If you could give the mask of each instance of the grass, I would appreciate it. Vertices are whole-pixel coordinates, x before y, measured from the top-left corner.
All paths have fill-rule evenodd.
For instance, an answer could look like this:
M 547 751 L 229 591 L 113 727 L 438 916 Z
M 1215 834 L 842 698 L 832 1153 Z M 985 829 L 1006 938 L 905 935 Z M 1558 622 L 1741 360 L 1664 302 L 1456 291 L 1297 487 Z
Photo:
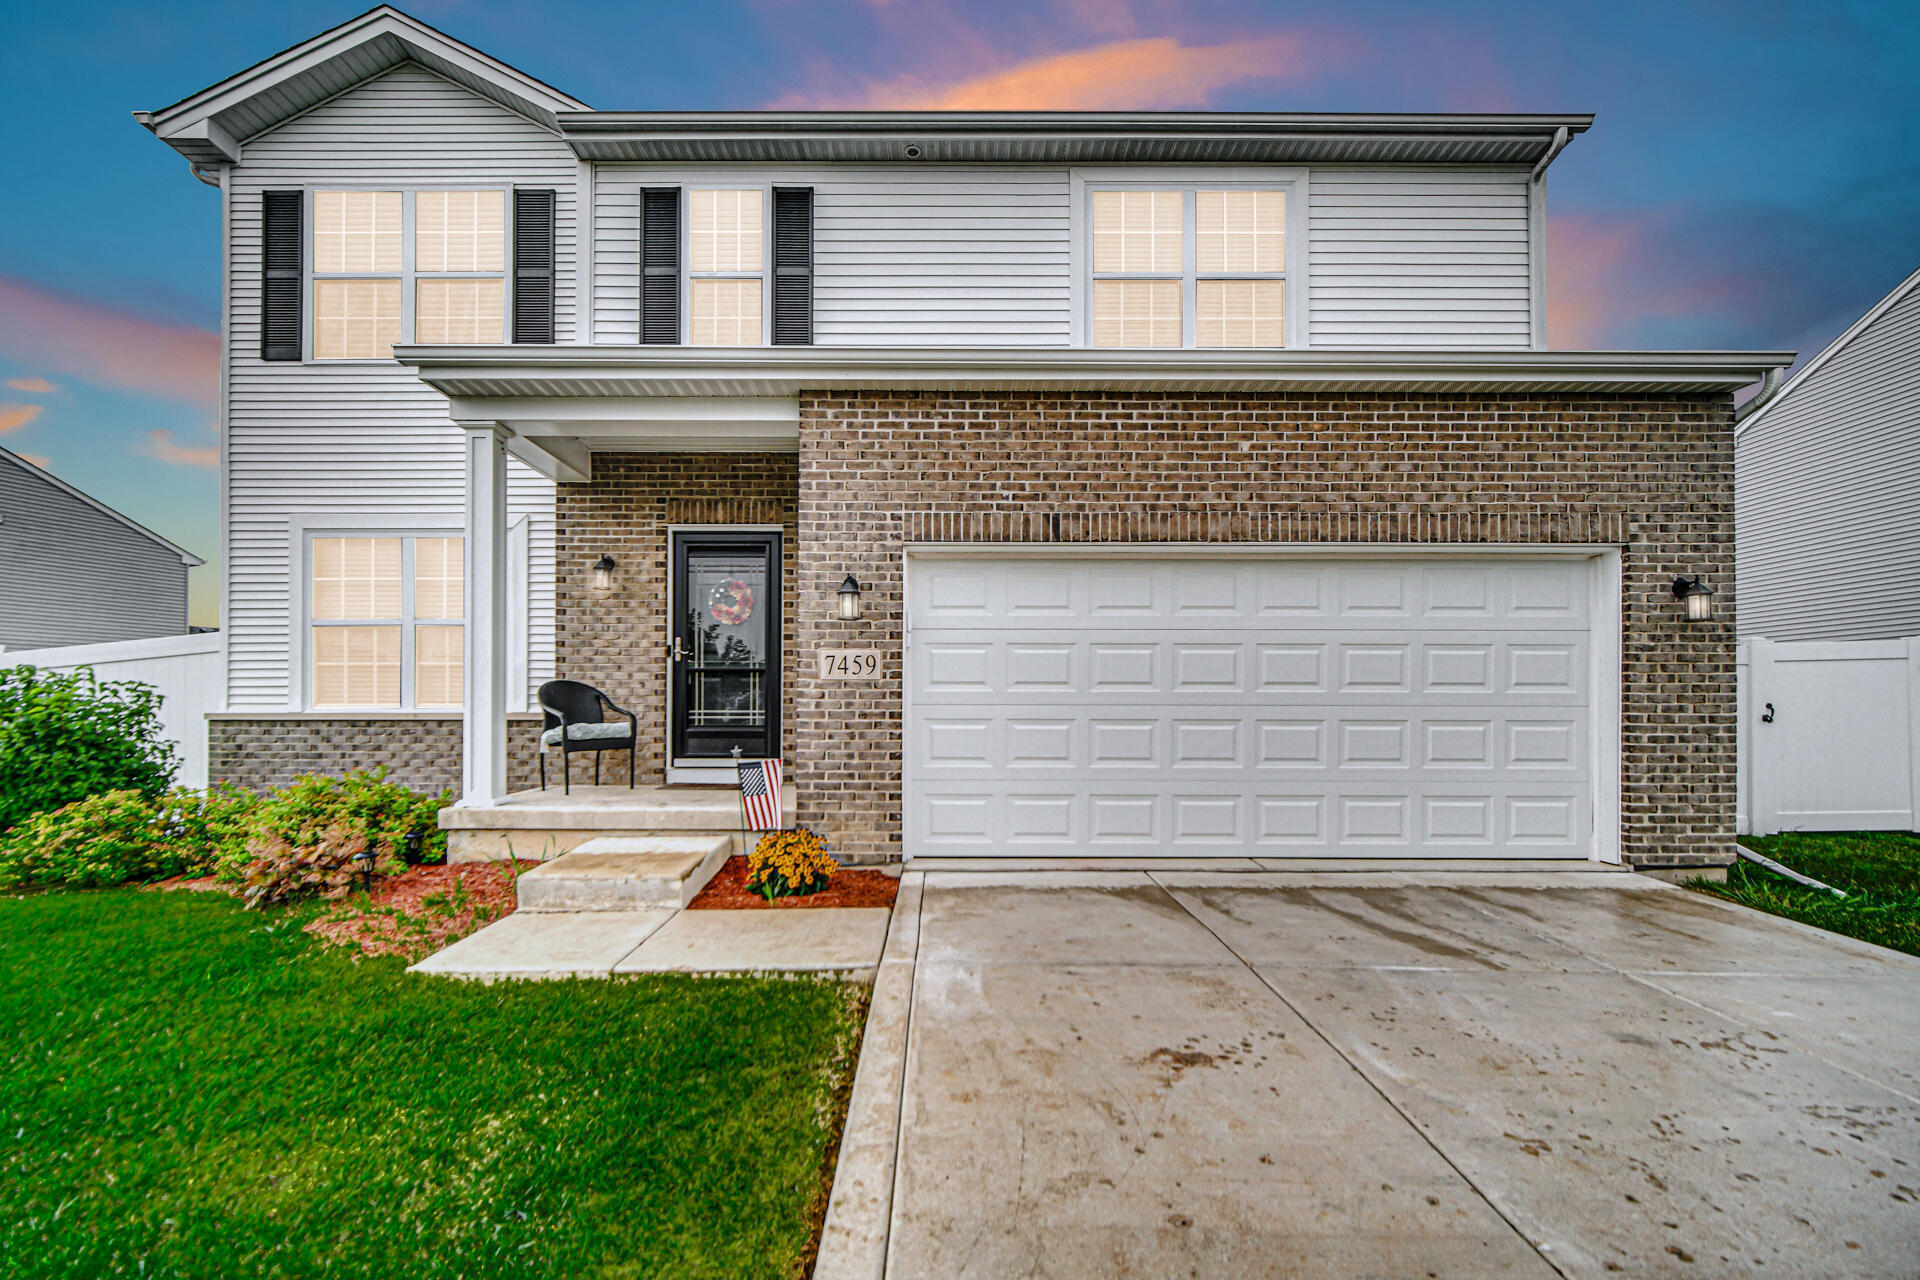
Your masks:
M 220 895 L 119 890 L 0 899 L 0 1273 L 10 1277 L 516 1277 L 793 1276 L 807 1265 L 861 1018 L 862 988 L 830 982 L 684 978 L 473 985 L 404 974 L 400 960 L 355 960 L 300 931 L 312 909 L 248 914 Z
M 1744 861 L 1734 864 L 1724 885 L 1696 883 L 1697 887 L 1752 907 L 1910 954 L 1920 955 L 1920 834 L 1867 832 L 1863 833 L 1785 833 L 1768 837 L 1742 837 L 1742 844 L 1795 870 L 1843 890 L 1849 895 L 1843 899 L 1798 884 Z

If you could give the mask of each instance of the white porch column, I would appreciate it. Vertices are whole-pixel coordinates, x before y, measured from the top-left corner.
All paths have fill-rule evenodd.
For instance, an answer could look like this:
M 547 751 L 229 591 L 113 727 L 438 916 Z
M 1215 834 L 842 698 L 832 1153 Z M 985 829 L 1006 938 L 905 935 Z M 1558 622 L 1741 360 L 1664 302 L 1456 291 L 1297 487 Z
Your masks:
M 509 659 L 507 635 L 508 590 L 507 459 L 505 445 L 511 433 L 497 422 L 462 422 L 466 447 L 465 600 L 463 758 L 462 805 L 483 805 L 506 796 L 506 678 Z

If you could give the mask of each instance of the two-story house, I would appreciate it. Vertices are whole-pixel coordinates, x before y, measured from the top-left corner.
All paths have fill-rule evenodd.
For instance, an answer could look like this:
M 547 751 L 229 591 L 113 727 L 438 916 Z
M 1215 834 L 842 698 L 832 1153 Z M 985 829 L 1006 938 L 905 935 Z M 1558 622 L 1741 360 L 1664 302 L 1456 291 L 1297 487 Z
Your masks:
M 642 782 L 728 778 L 734 751 L 785 758 L 802 820 L 845 857 L 982 855 L 1566 858 L 1688 866 L 1730 861 L 1734 818 L 1732 393 L 1788 362 L 1787 353 L 1555 352 L 1546 346 L 1543 174 L 1589 116 L 599 111 L 385 6 L 140 120 L 220 192 L 224 237 L 225 710 L 212 723 L 213 772 L 255 785 L 376 762 L 485 806 L 534 777 L 530 691 L 554 675 L 589 682 L 638 714 Z

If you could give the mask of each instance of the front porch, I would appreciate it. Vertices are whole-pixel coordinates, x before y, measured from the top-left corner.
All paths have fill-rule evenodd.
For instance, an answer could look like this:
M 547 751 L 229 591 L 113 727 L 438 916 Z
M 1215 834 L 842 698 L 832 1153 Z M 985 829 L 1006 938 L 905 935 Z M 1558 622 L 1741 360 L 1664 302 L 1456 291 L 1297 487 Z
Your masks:
M 597 838 L 637 841 L 695 836 L 725 837 L 731 841 L 729 853 L 742 852 L 740 800 L 732 786 L 661 785 L 576 785 L 569 796 L 556 784 L 546 790 L 530 789 L 512 792 L 491 800 L 465 801 L 440 811 L 439 827 L 447 832 L 450 862 L 494 860 L 509 857 L 549 861 Z M 783 802 L 789 813 L 795 800 L 791 783 L 783 786 Z

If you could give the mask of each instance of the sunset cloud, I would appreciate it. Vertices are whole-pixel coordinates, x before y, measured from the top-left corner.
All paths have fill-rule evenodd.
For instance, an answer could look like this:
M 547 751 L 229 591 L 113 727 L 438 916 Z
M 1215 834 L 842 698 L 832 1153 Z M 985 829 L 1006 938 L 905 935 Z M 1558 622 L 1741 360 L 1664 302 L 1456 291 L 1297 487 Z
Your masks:
M 4 434 L 15 430 L 34 420 L 42 411 L 42 406 L 16 403 L 0 404 L 0 434 Z
M 104 387 L 209 407 L 215 406 L 218 392 L 218 335 L 210 330 L 151 319 L 138 313 L 55 292 L 15 278 L 0 276 L 0 356 L 28 365 L 37 365 Z
M 1226 43 L 1189 45 L 1172 36 L 1112 41 L 1068 52 L 1018 61 L 1005 67 L 968 76 L 944 79 L 908 74 L 838 92 L 801 96 L 777 105 L 938 110 L 1085 110 L 1160 109 L 1203 106 L 1224 89 L 1244 83 L 1294 77 L 1319 68 L 1297 36 L 1279 34 Z
M 8 379 L 5 384 L 8 388 L 23 392 L 38 394 L 50 394 L 58 391 L 59 387 L 45 378 L 34 376 Z
M 50 467 L 50 459 L 43 455 L 28 453 L 17 453 L 18 457 L 34 466 L 44 470 Z
M 166 463 L 211 469 L 219 466 L 219 450 L 217 446 L 188 446 L 177 442 L 171 430 L 158 429 L 147 432 L 141 452 Z

